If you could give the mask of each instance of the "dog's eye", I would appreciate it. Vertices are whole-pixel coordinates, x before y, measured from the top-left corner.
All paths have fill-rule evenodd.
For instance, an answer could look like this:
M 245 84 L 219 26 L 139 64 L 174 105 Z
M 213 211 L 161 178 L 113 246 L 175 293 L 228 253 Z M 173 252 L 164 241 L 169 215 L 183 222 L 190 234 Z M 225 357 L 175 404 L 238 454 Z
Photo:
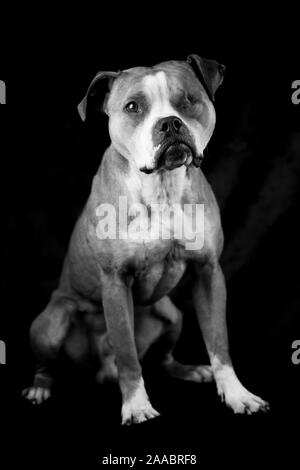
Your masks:
M 185 99 L 186 103 L 192 105 L 194 105 L 197 101 L 195 97 L 193 95 L 189 94 L 185 97 Z
M 125 106 L 125 110 L 129 113 L 138 113 L 140 112 L 140 108 L 137 102 L 133 101 L 131 101 Z
M 187 110 L 195 105 L 195 100 L 193 96 L 189 94 L 184 94 L 186 95 L 182 95 L 178 103 L 178 105 L 181 109 L 186 110 Z

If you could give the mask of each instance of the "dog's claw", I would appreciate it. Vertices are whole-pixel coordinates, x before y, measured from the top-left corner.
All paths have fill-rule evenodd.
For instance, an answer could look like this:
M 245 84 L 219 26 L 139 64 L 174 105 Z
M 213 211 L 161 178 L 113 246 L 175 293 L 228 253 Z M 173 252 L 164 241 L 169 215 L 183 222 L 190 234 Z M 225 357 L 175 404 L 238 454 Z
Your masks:
M 252 413 L 262 412 L 266 413 L 270 408 L 268 403 L 261 399 L 261 398 L 249 393 L 237 398 L 236 396 L 234 399 L 226 398 L 225 399 L 227 406 L 231 407 L 236 414 L 241 414 L 245 413 L 249 415 L 254 414 Z

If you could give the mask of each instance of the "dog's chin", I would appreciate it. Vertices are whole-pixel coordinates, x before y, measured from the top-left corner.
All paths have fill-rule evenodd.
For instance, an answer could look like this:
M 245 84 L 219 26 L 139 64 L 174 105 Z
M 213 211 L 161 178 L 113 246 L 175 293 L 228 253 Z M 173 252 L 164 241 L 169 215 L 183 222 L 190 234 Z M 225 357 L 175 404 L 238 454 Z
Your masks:
M 164 169 L 169 171 L 179 167 L 184 166 L 182 165 L 188 166 L 192 163 L 193 159 L 194 152 L 192 148 L 187 144 L 183 142 L 175 142 L 168 146 L 162 153 L 159 158 L 158 162 L 158 166 L 160 169 Z
M 139 170 L 147 174 L 153 173 L 154 171 L 158 171 L 165 170 L 170 171 L 184 165 L 189 166 L 197 158 L 195 150 L 192 145 L 182 141 L 174 141 L 161 147 L 158 152 L 155 159 L 157 163 L 156 163 L 155 167 L 151 168 L 144 167 Z
M 164 170 L 169 171 L 184 166 L 188 167 L 193 164 L 196 167 L 200 167 L 203 159 L 203 154 L 198 155 L 197 151 L 193 143 L 180 140 L 172 140 L 161 145 L 155 156 L 156 165 L 151 168 L 145 166 L 139 169 L 142 172 L 146 174 L 151 174 L 155 172 Z

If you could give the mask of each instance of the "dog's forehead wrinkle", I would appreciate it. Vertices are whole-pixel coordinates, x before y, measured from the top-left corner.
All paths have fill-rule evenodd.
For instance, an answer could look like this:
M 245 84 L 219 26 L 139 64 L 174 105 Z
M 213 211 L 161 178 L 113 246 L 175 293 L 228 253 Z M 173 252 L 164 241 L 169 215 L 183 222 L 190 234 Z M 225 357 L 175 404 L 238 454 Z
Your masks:
M 203 91 L 202 86 L 191 71 L 189 66 L 185 62 L 173 61 L 168 61 L 152 67 L 136 67 L 122 71 L 113 84 L 110 95 L 114 95 L 114 101 L 124 100 L 129 96 L 143 91 L 154 101 L 165 101 L 170 100 L 170 97 L 183 92 L 190 92 Z

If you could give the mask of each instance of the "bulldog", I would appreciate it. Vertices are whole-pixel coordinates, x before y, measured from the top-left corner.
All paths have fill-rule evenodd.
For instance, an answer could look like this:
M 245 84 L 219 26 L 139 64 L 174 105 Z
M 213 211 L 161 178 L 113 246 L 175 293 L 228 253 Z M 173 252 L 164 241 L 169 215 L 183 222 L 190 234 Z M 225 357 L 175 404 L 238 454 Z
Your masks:
M 85 120 L 93 106 L 102 107 L 108 118 L 111 143 L 104 154 L 99 169 L 93 180 L 90 196 L 73 232 L 64 264 L 59 284 L 46 308 L 34 321 L 30 330 L 31 343 L 39 364 L 32 386 L 23 391 L 23 395 L 33 403 L 40 403 L 50 397 L 56 358 L 63 348 L 76 360 L 92 348 L 99 360 L 97 379 L 101 382 L 113 380 L 118 382 L 122 396 L 122 424 L 139 423 L 160 415 L 151 404 L 145 388 L 140 362 L 152 344 L 160 344 L 160 365 L 165 372 L 176 378 L 200 383 L 215 380 L 218 394 L 235 413 L 251 413 L 267 409 L 269 404 L 243 387 L 235 372 L 229 354 L 226 321 L 226 288 L 219 260 L 223 246 L 223 235 L 218 206 L 212 190 L 200 168 L 204 150 L 212 136 L 216 120 L 214 101 L 216 91 L 223 81 L 224 65 L 191 54 L 186 61 L 167 61 L 151 67 L 137 67 L 117 72 L 99 72 L 92 81 L 84 98 L 78 107 L 81 118 Z M 188 272 L 192 279 L 191 292 L 193 303 L 210 361 L 209 365 L 184 365 L 173 358 L 173 350 L 181 332 L 182 314 L 170 297 L 179 282 Z M 196 243 L 190 244 L 191 234 L 195 236 Z

